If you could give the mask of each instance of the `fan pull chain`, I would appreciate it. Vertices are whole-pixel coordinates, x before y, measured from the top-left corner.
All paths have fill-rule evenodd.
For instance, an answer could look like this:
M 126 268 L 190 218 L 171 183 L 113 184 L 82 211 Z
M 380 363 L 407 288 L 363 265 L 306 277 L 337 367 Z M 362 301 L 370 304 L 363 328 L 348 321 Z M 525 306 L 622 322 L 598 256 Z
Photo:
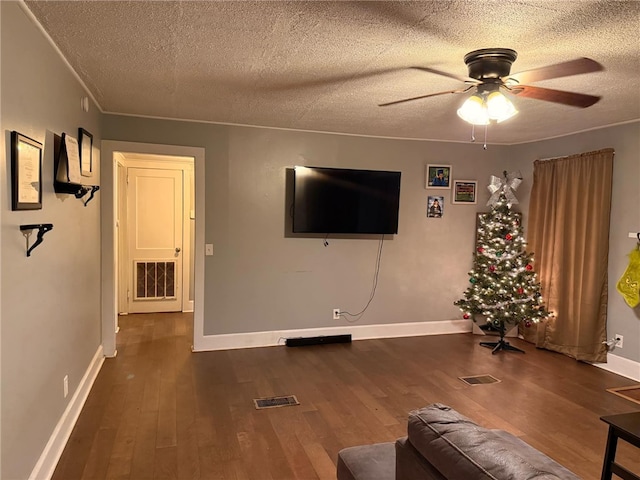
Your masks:
M 483 149 L 486 150 L 487 150 L 487 137 L 488 125 L 485 125 L 485 135 Z
M 476 138 L 475 140 L 475 126 L 476 125 L 472 124 L 471 141 L 471 142 L 475 142 Z

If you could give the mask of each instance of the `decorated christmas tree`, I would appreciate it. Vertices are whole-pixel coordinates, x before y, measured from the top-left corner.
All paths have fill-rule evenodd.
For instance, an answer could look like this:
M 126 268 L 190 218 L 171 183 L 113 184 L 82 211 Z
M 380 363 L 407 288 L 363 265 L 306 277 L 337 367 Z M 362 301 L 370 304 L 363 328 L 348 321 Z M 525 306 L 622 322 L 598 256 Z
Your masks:
M 465 319 L 472 318 L 475 323 L 486 322 L 484 327 L 499 332 L 501 339 L 497 342 L 483 342 L 479 344 L 493 349 L 493 353 L 503 350 L 524 352 L 505 341 L 504 336 L 506 330 L 523 322 L 527 327 L 549 316 L 543 304 L 537 277 L 533 269 L 533 254 L 525 251 L 526 243 L 522 235 L 521 214 L 512 210 L 512 206 L 518 202 L 513 192 L 521 182 L 519 175 L 505 173 L 502 179 L 492 176 L 491 183 L 488 187 L 492 195 L 488 203 L 491 207 L 491 212 L 484 214 L 480 214 L 477 227 L 477 242 L 474 257 L 473 268 L 469 273 L 469 286 L 464 294 L 465 298 L 454 302 L 461 310 Z

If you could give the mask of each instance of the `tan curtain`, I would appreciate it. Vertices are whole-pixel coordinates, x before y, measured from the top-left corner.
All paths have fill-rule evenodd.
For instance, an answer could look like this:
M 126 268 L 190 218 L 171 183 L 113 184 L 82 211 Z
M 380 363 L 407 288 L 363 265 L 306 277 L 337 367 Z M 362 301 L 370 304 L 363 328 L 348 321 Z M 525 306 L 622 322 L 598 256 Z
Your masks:
M 529 328 L 520 328 L 525 338 L 540 347 L 562 353 L 581 361 L 606 362 L 606 348 L 602 342 L 606 341 L 608 244 L 610 216 L 611 190 L 614 152 L 612 148 L 598 151 L 549 160 L 534 161 L 534 177 L 530 201 L 527 234 L 528 250 L 534 253 L 535 269 L 538 274 L 545 304 L 556 316 Z

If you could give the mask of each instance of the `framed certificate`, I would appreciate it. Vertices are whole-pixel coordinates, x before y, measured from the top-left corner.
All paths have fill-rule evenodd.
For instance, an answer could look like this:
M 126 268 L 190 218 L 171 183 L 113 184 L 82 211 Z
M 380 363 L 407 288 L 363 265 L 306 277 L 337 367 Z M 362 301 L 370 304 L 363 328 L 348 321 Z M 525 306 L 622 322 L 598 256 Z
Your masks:
M 453 185 L 452 204 L 477 204 L 477 181 L 473 180 L 453 180 Z
M 42 144 L 15 131 L 11 132 L 11 164 L 12 186 L 12 210 L 33 210 L 42 209 Z

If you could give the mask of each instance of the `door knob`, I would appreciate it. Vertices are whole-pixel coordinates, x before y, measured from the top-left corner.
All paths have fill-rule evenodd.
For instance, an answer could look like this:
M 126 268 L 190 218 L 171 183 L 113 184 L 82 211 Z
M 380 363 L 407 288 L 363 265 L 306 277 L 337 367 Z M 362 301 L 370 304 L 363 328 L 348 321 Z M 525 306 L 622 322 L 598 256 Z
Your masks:
M 180 247 L 176 247 L 175 250 L 176 253 L 180 253 L 181 249 Z

